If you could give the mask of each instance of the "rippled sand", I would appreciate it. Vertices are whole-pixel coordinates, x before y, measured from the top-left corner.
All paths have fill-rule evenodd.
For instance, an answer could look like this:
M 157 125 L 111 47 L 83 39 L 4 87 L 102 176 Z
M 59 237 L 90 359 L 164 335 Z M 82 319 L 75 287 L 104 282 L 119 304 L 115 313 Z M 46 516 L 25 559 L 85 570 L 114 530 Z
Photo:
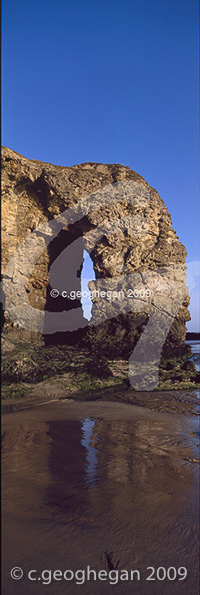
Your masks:
M 115 592 L 121 595 L 137 592 L 142 595 L 169 594 L 198 595 L 198 448 L 199 438 L 197 418 L 187 415 L 164 413 L 121 403 L 101 402 L 76 403 L 64 401 L 6 415 L 3 421 L 3 463 L 4 585 L 3 595 L 19 593 L 26 595 L 46 592 L 54 595 L 67 593 L 100 594 Z M 105 551 L 109 554 L 112 567 L 120 560 L 118 569 L 139 569 L 142 578 L 133 582 L 121 581 L 114 586 L 102 581 L 85 583 L 80 586 L 72 582 L 53 582 L 48 585 L 26 579 L 27 572 L 31 569 L 36 569 L 39 575 L 43 569 L 75 570 L 90 567 L 98 571 L 106 567 Z M 187 567 L 188 575 L 185 581 L 146 581 L 148 566 L 161 567 Z M 24 578 L 15 581 L 10 578 L 10 569 L 18 565 L 24 570 Z

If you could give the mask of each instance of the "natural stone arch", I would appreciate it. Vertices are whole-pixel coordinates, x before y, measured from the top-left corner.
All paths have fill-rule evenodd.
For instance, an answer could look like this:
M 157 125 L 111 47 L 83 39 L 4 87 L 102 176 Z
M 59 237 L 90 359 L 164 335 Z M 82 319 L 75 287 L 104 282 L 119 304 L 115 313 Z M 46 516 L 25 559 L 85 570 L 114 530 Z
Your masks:
M 156 293 L 153 304 L 148 302 L 138 305 L 134 312 L 127 303 L 117 312 L 114 304 L 95 301 L 93 311 L 93 318 L 90 322 L 90 331 L 95 325 L 106 336 L 111 327 L 117 329 L 118 322 L 123 333 L 118 344 L 123 350 L 125 333 L 131 347 L 154 308 L 159 309 L 159 305 L 167 311 L 162 292 L 159 288 L 160 281 L 165 277 L 168 300 L 171 288 L 176 286 L 180 297 L 179 304 L 175 298 L 174 321 L 168 336 L 168 343 L 172 352 L 183 348 L 185 337 L 185 322 L 188 318 L 187 306 L 189 302 L 185 282 L 185 249 L 179 241 L 172 227 L 170 215 L 157 192 L 153 189 L 135 172 L 122 165 L 84 164 L 70 168 L 56 166 L 28 160 L 7 149 L 3 149 L 3 174 L 5 210 L 4 214 L 5 226 L 4 252 L 5 265 L 4 289 L 9 301 L 8 314 L 17 324 L 23 322 L 29 331 L 43 330 L 44 311 L 51 257 L 50 252 L 53 248 L 53 239 L 65 232 L 65 242 L 73 224 L 75 242 L 83 236 L 94 264 L 96 275 L 95 285 L 114 289 L 117 283 L 127 289 L 131 275 L 135 275 L 131 282 L 141 282 L 149 271 L 148 284 L 151 280 L 152 290 Z M 30 310 L 26 309 L 34 296 L 34 285 L 38 293 L 36 302 L 41 306 L 33 308 L 30 321 Z M 23 290 L 23 298 L 16 316 L 17 292 L 21 286 Z M 62 312 L 58 312 L 58 318 L 62 328 Z M 82 321 L 80 327 L 84 328 L 82 312 L 79 313 Z M 76 314 L 76 320 L 79 308 L 77 303 Z M 168 315 L 172 313 L 170 305 Z

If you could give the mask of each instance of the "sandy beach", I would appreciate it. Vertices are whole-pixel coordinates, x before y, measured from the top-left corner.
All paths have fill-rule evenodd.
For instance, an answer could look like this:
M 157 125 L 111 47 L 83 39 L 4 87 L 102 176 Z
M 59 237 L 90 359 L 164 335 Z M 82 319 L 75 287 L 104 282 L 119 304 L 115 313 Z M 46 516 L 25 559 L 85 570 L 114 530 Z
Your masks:
M 56 595 L 67 593 L 100 594 L 113 592 L 113 583 L 118 594 L 123 595 L 136 592 L 142 595 L 198 594 L 198 514 L 199 510 L 198 493 L 199 484 L 198 461 L 199 428 L 197 416 L 187 411 L 180 413 L 155 410 L 142 406 L 100 400 L 95 402 L 79 402 L 65 400 L 10 413 L 3 416 L 3 507 L 4 592 L 9 595 L 20 593 L 26 595 L 47 591 Z M 86 580 L 80 585 L 76 579 L 70 580 L 49 578 L 48 569 L 74 572 L 89 567 L 96 571 L 114 571 L 113 578 L 104 580 Z M 11 579 L 10 572 L 13 567 L 19 567 L 24 571 L 21 580 Z M 127 571 L 136 570 L 133 580 L 120 580 L 120 573 L 123 569 Z M 172 567 L 176 569 L 177 576 L 173 581 L 167 577 L 163 580 L 163 573 Z M 187 569 L 187 577 L 182 581 L 177 570 L 183 567 Z M 149 567 L 155 568 L 154 580 L 146 580 L 152 571 Z M 35 569 L 34 580 L 28 579 L 28 571 Z M 160 567 L 166 569 L 158 572 L 161 579 L 155 574 Z M 119 578 L 116 583 L 116 570 Z

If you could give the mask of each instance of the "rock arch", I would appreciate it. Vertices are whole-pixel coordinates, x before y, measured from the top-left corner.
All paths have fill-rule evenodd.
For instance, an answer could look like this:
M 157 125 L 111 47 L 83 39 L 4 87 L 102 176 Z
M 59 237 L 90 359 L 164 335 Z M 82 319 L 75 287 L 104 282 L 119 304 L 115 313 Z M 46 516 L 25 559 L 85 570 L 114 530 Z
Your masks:
M 130 354 L 151 314 L 157 308 L 165 311 L 169 318 L 168 331 L 165 338 L 165 348 L 174 353 L 183 349 L 185 338 L 185 322 L 190 318 L 187 309 L 189 300 L 185 282 L 185 248 L 179 241 L 172 227 L 171 218 L 161 198 L 137 173 L 124 166 L 89 163 L 68 167 L 55 166 L 27 159 L 4 147 L 2 156 L 3 174 L 3 203 L 4 233 L 3 242 L 4 264 L 4 285 L 6 296 L 5 311 L 8 317 L 17 325 L 25 328 L 33 336 L 36 331 L 34 324 L 37 317 L 41 322 L 36 329 L 44 334 L 75 333 L 73 341 L 97 339 L 105 346 L 110 336 L 118 354 L 125 350 Z M 90 286 L 105 292 L 122 290 L 126 293 L 124 304 L 102 298 L 94 301 L 90 324 L 85 323 L 79 299 L 73 303 L 50 299 L 49 293 L 56 277 L 56 259 L 64 262 L 66 249 L 70 266 L 70 249 L 72 250 L 71 277 L 68 271 L 62 280 L 69 288 L 80 290 L 80 276 L 84 248 L 90 253 L 97 279 Z M 131 304 L 126 295 L 131 282 L 131 287 L 150 285 L 153 301 L 148 299 Z M 62 329 L 62 311 L 71 322 L 75 313 L 78 329 Z M 20 305 L 20 314 L 16 315 L 16 288 L 23 288 L 24 303 Z M 50 323 L 46 321 L 51 313 L 57 313 L 61 328 L 56 321 L 51 333 L 45 333 Z M 27 303 L 33 307 L 33 319 L 26 313 Z M 60 272 L 56 281 L 57 285 L 61 282 Z M 170 305 L 170 297 L 173 293 L 173 299 Z M 87 333 L 81 331 L 87 326 Z M 69 341 L 69 334 L 63 339 Z

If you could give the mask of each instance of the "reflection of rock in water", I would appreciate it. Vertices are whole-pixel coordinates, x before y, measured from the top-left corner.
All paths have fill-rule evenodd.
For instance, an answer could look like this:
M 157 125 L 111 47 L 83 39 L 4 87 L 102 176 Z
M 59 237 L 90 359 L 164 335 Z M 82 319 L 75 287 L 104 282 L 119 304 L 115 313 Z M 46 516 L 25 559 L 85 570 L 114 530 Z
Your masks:
M 3 443 L 3 459 L 5 456 L 10 479 L 7 489 L 7 508 L 10 500 L 14 499 L 15 505 L 22 505 L 28 510 L 37 511 L 45 499 L 45 506 L 55 514 L 71 515 L 84 512 L 88 506 L 92 507 L 93 514 L 102 514 L 102 524 L 108 511 L 117 518 L 121 517 L 122 511 L 127 522 L 135 521 L 135 506 L 139 507 L 137 514 L 141 511 L 143 505 L 150 506 L 152 514 L 167 504 L 169 518 L 172 495 L 177 496 L 172 507 L 180 508 L 193 479 L 190 467 L 184 467 L 184 490 L 183 490 L 180 459 L 183 442 L 180 436 L 169 435 L 163 423 L 145 421 L 134 423 L 123 421 L 106 422 L 102 420 L 95 421 L 87 418 L 83 421 L 59 421 L 32 425 L 18 426 L 5 433 Z M 190 450 L 185 447 L 184 456 L 192 457 Z
M 86 451 L 84 447 L 81 443 L 82 437 L 81 423 L 78 421 L 57 421 L 55 422 L 49 422 L 48 434 L 51 438 L 51 447 L 49 453 L 49 469 L 51 476 L 51 483 L 48 487 L 46 495 L 46 505 L 51 508 L 53 514 L 64 514 L 67 520 L 73 519 L 73 515 L 82 514 L 87 505 L 87 492 L 85 484 L 86 456 Z
M 174 507 L 179 510 L 192 482 L 192 473 L 190 469 L 184 469 L 184 491 L 181 476 L 180 460 L 177 451 L 176 441 L 170 440 L 169 435 L 161 439 L 165 431 L 161 423 L 157 428 L 155 423 L 145 422 L 134 424 L 121 421 L 116 421 L 108 423 L 97 421 L 93 433 L 93 443 L 99 452 L 98 459 L 98 472 L 101 478 L 101 484 L 95 486 L 90 495 L 90 501 L 95 511 L 100 514 L 100 510 L 104 510 L 106 501 L 106 510 L 111 519 L 114 514 L 118 520 L 127 523 L 137 523 L 136 514 L 143 517 L 143 507 L 149 508 L 151 516 L 155 514 L 155 519 L 158 511 L 165 513 L 166 505 L 168 506 L 168 519 L 170 519 L 170 510 L 174 512 Z M 95 435 L 98 437 L 95 445 Z M 176 496 L 175 500 L 171 497 Z
M 194 478 L 192 465 L 183 462 L 183 457 L 191 455 L 192 438 L 180 432 L 179 421 L 175 418 L 163 416 L 153 418 L 151 413 L 151 420 L 132 421 L 122 420 L 107 420 L 86 418 L 82 421 L 63 420 L 44 423 L 28 424 L 11 428 L 4 436 L 5 484 L 4 510 L 9 513 L 12 523 L 12 533 L 16 552 L 20 538 L 22 557 L 26 561 L 35 547 L 32 539 L 31 550 L 27 552 L 27 526 L 31 536 L 34 531 L 38 536 L 37 550 L 34 554 L 32 568 L 37 567 L 35 559 L 43 553 L 43 568 L 45 568 L 48 547 L 50 552 L 49 567 L 55 562 L 55 547 L 59 553 L 59 561 L 63 551 L 63 567 L 69 559 L 75 560 L 74 565 L 82 568 L 88 563 L 97 568 L 103 552 L 113 552 L 116 560 L 121 559 L 126 569 L 137 567 L 142 573 L 147 566 L 186 566 L 191 574 L 191 580 L 196 581 L 198 538 L 196 531 L 197 504 L 193 495 Z M 16 523 L 21 523 L 22 530 L 20 537 L 16 536 Z M 155 593 L 161 592 L 155 584 Z M 166 584 L 162 593 L 168 593 Z M 197 594 L 194 588 L 188 591 Z M 38 519 L 45 521 L 37 524 Z M 182 593 L 187 594 L 183 586 Z
M 192 471 L 189 466 L 184 469 L 184 487 L 180 463 L 180 454 L 177 449 L 177 441 L 166 434 L 163 425 L 150 422 L 138 422 L 134 424 L 122 421 L 115 421 L 107 423 L 101 420 L 93 421 L 88 418 L 81 422 L 63 421 L 49 423 L 48 435 L 51 439 L 48 466 L 51 478 L 47 488 L 45 500 L 46 504 L 53 515 L 64 515 L 66 520 L 74 519 L 78 515 L 81 521 L 87 521 L 89 512 L 90 519 L 98 517 L 99 524 L 109 526 L 114 522 L 121 526 L 136 527 L 144 518 L 144 506 L 149 512 L 150 517 L 156 519 L 157 515 L 163 515 L 163 520 L 173 518 L 175 513 L 179 513 L 193 480 Z M 191 452 L 187 448 L 183 454 Z
M 2 454 L 2 463 L 5 474 L 5 482 L 6 486 L 5 493 L 5 497 L 3 491 L 3 499 L 5 510 L 19 515 L 25 512 L 37 516 L 42 505 L 46 489 L 51 480 L 48 466 L 49 452 L 51 442 L 51 438 L 48 434 L 48 423 L 40 423 L 32 424 L 19 425 L 5 432 L 3 437 Z

